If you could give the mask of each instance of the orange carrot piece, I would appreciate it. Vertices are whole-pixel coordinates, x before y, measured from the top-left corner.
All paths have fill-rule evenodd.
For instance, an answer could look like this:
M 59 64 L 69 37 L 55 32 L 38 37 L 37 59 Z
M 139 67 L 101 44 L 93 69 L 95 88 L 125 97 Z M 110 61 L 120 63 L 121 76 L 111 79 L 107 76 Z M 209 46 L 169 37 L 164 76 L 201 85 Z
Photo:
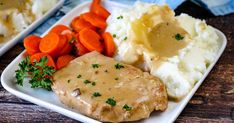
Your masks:
M 104 40 L 105 52 L 107 56 L 112 57 L 114 54 L 116 50 L 115 43 L 114 43 L 112 35 L 108 32 L 106 32 L 102 34 L 102 36 Z
M 49 33 L 53 32 L 57 34 L 61 34 L 62 31 L 66 30 L 70 30 L 69 27 L 68 27 L 64 25 L 60 24 L 55 26 L 49 31 Z
M 86 48 L 90 51 L 95 51 L 95 50 L 99 52 L 102 52 L 103 51 L 103 47 L 100 41 L 101 37 L 100 38 L 99 34 L 92 30 L 87 28 L 84 29 L 79 32 L 79 39 L 81 43 Z
M 39 48 L 42 53 L 46 53 L 53 57 L 54 58 L 56 57 L 59 50 L 59 48 L 61 48 L 62 47 L 60 43 L 61 43 L 61 39 L 62 41 L 66 39 L 65 36 L 64 38 L 60 38 L 64 36 L 62 36 L 61 36 L 55 33 L 51 32 L 52 33 L 48 33 L 46 36 L 45 35 L 42 39 L 39 45 Z
M 39 47 L 39 46 L 41 39 L 39 36 L 33 35 L 31 35 L 29 36 L 24 39 L 24 43 L 23 43 L 26 50 L 29 55 L 32 55 L 36 53 L 40 52 Z
M 105 19 L 105 20 L 109 17 L 110 13 L 103 7 L 101 5 L 97 5 L 93 7 L 95 8 L 92 10 L 92 12 L 101 17 Z
M 77 17 L 73 19 L 71 25 L 72 28 L 77 32 L 78 32 L 83 29 L 86 28 L 90 28 L 94 30 L 95 30 L 95 27 L 93 25 L 82 18 L 78 17 Z
M 81 14 L 81 17 L 85 19 L 83 20 L 85 20 L 92 24 L 92 25 L 101 29 L 105 29 L 107 25 L 106 20 L 101 17 L 100 17 L 97 15 L 91 12 L 88 12 Z
M 94 10 L 95 6 L 100 4 L 101 2 L 101 0 L 93 0 L 91 5 L 90 10 L 92 12 Z
M 78 39 L 79 39 L 79 34 L 77 34 L 76 37 L 77 37 L 77 41 L 74 43 L 76 48 L 76 52 L 77 56 L 81 56 L 89 52 L 89 50 L 88 49 L 84 47 Z
M 61 36 L 62 35 L 66 36 L 68 42 L 73 43 L 75 40 L 75 36 L 74 32 L 73 32 L 70 30 L 65 30 L 61 32 Z
M 75 57 L 70 55 L 62 55 L 64 56 L 60 56 L 57 60 L 56 65 L 58 70 L 64 67 L 71 61 L 74 59 L 75 59 Z
M 49 66 L 54 67 L 56 69 L 55 63 L 54 62 L 51 56 L 45 53 L 37 53 L 31 56 L 30 57 L 30 63 L 33 63 L 35 61 L 39 62 L 42 57 L 46 56 L 47 58 L 47 60 L 46 65 Z

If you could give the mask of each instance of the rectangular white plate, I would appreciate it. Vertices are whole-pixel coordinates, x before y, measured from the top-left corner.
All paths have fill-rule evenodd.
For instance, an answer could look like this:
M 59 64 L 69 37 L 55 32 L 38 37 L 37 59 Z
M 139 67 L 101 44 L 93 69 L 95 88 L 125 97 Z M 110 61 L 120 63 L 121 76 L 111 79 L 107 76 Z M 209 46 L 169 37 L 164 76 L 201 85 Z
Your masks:
M 27 100 L 36 104 L 47 108 L 72 118 L 83 122 L 93 122 L 91 123 L 100 122 L 85 116 L 72 109 L 67 107 L 59 101 L 59 100 L 53 92 L 49 92 L 41 89 L 31 89 L 29 84 L 27 83 L 22 87 L 15 84 L 15 80 L 14 73 L 17 68 L 18 68 L 18 64 L 24 57 L 24 52 L 23 52 L 3 71 L 1 79 L 2 84 L 5 89 L 11 93 L 23 99 Z M 171 102 L 170 100 L 167 110 L 161 113 L 159 113 L 153 112 L 149 118 L 144 120 L 139 121 L 141 122 L 148 123 L 155 123 L 156 120 L 159 123 L 169 123 L 174 121 L 178 116 L 204 80 L 216 63 L 223 52 L 226 46 L 227 41 L 225 35 L 217 29 L 216 31 L 219 37 L 220 43 L 220 47 L 219 51 L 215 60 L 209 67 L 205 73 L 202 78 L 185 98 L 179 102 Z M 80 5 L 75 8 L 55 24 L 64 24 L 68 25 L 74 17 L 78 15 L 85 10 L 88 10 L 90 3 L 88 2 Z M 114 10 L 119 8 L 126 7 L 125 5 L 119 4 L 114 2 L 106 1 L 103 3 L 110 12 Z
M 64 0 L 59 0 L 52 8 L 41 17 L 33 22 L 33 23 L 28 26 L 25 30 L 19 33 L 13 38 L 8 41 L 4 42 L 5 43 L 0 43 L 0 56 L 1 56 L 7 51 L 11 48 L 19 41 L 22 39 L 31 32 L 38 26 L 43 22 L 49 17 L 53 14 L 61 7 L 62 7 L 62 6 L 64 2 Z

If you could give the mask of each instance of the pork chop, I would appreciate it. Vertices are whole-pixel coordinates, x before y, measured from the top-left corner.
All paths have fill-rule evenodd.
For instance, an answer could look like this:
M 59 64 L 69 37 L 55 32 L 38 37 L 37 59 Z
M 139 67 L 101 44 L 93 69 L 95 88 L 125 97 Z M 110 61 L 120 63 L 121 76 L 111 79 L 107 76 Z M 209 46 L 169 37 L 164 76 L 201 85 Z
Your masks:
M 132 121 L 139 120 L 144 118 L 148 118 L 151 112 L 155 110 L 159 110 L 164 111 L 167 107 L 167 95 L 165 87 L 163 83 L 157 78 L 153 76 L 146 72 L 143 72 L 139 69 L 127 64 L 121 63 L 116 61 L 112 58 L 107 57 L 95 51 L 77 58 L 70 62 L 67 66 L 56 72 L 53 76 L 54 82 L 52 87 L 54 92 L 55 92 L 61 101 L 63 103 L 69 107 L 73 108 L 77 110 L 81 113 L 101 121 L 108 122 L 113 122 Z

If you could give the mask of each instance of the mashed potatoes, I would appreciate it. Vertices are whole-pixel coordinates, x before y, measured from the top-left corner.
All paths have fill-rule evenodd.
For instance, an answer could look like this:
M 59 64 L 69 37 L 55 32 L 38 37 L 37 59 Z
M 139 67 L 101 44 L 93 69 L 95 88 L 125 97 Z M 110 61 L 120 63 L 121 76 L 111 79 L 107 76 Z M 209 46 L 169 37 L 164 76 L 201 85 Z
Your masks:
M 211 62 L 213 61 L 219 48 L 218 36 L 215 32 L 214 28 L 205 24 L 205 22 L 198 19 L 195 19 L 185 14 L 175 17 L 173 11 L 167 6 L 159 6 L 151 4 L 137 2 L 132 8 L 129 9 L 115 10 L 107 20 L 108 24 L 107 31 L 114 35 L 114 40 L 117 46 L 117 50 L 115 58 L 126 63 L 134 65 L 143 69 L 143 70 L 148 71 L 153 75 L 161 79 L 167 87 L 167 91 L 169 96 L 176 99 L 181 99 L 192 89 L 194 85 L 202 76 Z
M 22 31 L 26 28 L 34 21 L 39 18 L 46 12 L 54 5 L 56 4 L 57 0 L 1 0 L 0 11 L 0 43 L 10 40 L 14 36 L 18 33 Z

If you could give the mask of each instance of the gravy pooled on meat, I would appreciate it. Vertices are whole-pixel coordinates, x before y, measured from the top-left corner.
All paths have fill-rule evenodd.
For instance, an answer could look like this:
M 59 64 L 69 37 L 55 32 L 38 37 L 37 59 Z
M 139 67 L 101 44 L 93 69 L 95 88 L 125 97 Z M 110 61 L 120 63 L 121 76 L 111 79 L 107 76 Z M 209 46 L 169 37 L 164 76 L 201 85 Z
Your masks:
M 155 110 L 159 110 L 164 111 L 167 107 L 167 96 L 166 89 L 162 82 L 157 78 L 153 76 L 146 72 L 142 72 L 141 70 L 130 65 L 124 64 L 116 61 L 112 58 L 106 57 L 95 51 L 77 58 L 69 63 L 66 67 L 56 72 L 53 76 L 54 82 L 52 87 L 54 91 L 58 96 L 62 103 L 77 110 L 81 113 L 101 121 L 110 122 L 132 121 L 139 120 L 144 118 L 148 118 L 151 112 Z

